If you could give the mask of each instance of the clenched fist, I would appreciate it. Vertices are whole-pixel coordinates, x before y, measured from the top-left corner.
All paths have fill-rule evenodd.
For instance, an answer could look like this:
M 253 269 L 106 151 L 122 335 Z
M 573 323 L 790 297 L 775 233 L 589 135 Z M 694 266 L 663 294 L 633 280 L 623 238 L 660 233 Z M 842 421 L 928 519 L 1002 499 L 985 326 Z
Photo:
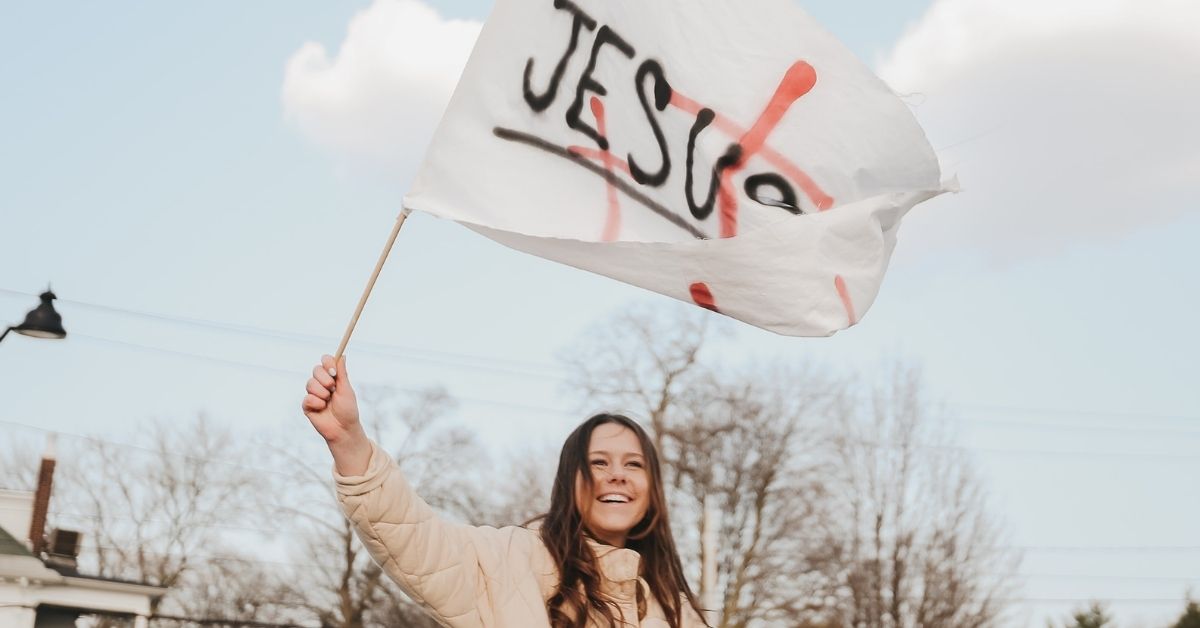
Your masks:
M 320 364 L 313 368 L 313 375 L 306 383 L 306 394 L 302 403 L 303 411 L 315 429 L 325 440 L 333 455 L 338 473 L 345 475 L 360 475 L 366 470 L 370 455 L 370 444 L 361 426 L 356 398 L 346 370 L 346 361 L 344 357 L 335 362 L 331 355 L 323 355 Z

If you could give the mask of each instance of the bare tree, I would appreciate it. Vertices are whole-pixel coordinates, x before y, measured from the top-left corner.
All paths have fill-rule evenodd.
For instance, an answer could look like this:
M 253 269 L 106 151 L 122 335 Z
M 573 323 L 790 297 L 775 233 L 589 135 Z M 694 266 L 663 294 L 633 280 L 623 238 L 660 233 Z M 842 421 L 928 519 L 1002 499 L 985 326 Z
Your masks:
M 149 425 L 130 443 L 81 438 L 60 454 L 54 504 L 54 522 L 84 532 L 83 572 L 170 587 L 167 596 L 155 605 L 153 625 L 165 628 L 187 625 L 270 626 L 296 625 L 347 628 L 390 625 L 431 628 L 437 624 L 399 590 L 370 558 L 332 496 L 329 464 L 310 465 L 312 459 L 328 460 L 325 451 L 305 458 L 293 452 L 315 446 L 307 430 L 296 430 L 266 447 L 243 435 L 238 439 L 202 418 L 184 425 L 162 422 Z M 364 387 L 360 392 L 364 423 L 375 439 L 392 454 L 428 502 L 449 517 L 472 523 L 510 523 L 529 518 L 546 487 L 539 486 L 543 469 L 529 462 L 514 466 L 505 483 L 509 494 L 480 488 L 493 484 L 482 477 L 486 458 L 472 434 L 445 422 L 455 403 L 443 390 L 429 390 L 410 395 L 392 389 Z M 35 468 L 36 455 L 6 457 L 0 473 L 21 480 Z M 96 628 L 121 626 L 117 618 L 95 617 Z
M 499 527 L 507 525 L 522 525 L 546 513 L 549 507 L 550 497 L 559 451 L 547 448 L 543 450 L 527 449 L 496 466 L 503 471 L 503 481 L 491 488 L 492 498 L 487 504 L 487 511 L 476 516 L 475 520 Z
M 717 578 L 705 599 L 715 591 L 719 600 L 714 623 L 722 628 L 769 626 L 844 626 L 856 628 L 946 628 L 994 626 L 998 621 L 1015 558 L 1003 551 L 980 484 L 924 400 L 916 370 L 900 368 L 862 404 L 849 382 L 833 380 L 806 369 L 740 369 L 706 358 L 711 337 L 702 313 L 670 319 L 637 312 L 617 317 L 594 331 L 565 357 L 572 374 L 570 381 L 586 403 L 627 410 L 648 420 L 664 463 L 671 489 L 672 522 L 685 560 L 696 574 L 703 561 L 704 500 L 715 500 L 720 517 Z
M 289 612 L 278 604 L 270 585 L 280 574 L 232 548 L 246 547 L 261 536 L 254 528 L 251 487 L 265 470 L 253 467 L 241 444 L 245 439 L 235 439 L 230 431 L 200 417 L 185 423 L 161 421 L 144 425 L 128 443 L 89 437 L 60 438 L 49 525 L 81 531 L 84 545 L 77 566 L 82 573 L 168 586 L 167 595 L 152 604 L 152 625 L 163 627 L 230 620 L 232 625 L 268 625 L 276 621 L 288 623 Z M 37 454 L 45 443 L 11 437 L 6 444 L 21 455 L 3 458 L 6 473 L 22 479 L 13 486 L 31 487 Z M 127 619 L 102 614 L 89 617 L 87 625 L 99 628 L 131 625 Z
M 720 523 L 715 558 L 718 564 L 716 625 L 725 628 L 788 624 L 822 619 L 825 599 L 831 592 L 831 556 L 823 531 L 829 527 L 825 478 L 830 471 L 822 462 L 818 426 L 828 410 L 831 383 L 807 372 L 790 373 L 755 370 L 755 375 L 725 375 L 722 381 L 712 381 L 685 396 L 671 436 L 676 454 L 671 461 L 677 472 L 679 492 L 691 499 L 690 507 L 676 509 L 696 531 L 703 527 L 704 499 L 715 500 Z M 692 542 L 688 546 L 703 562 L 705 548 Z
M 1113 625 L 1113 619 L 1105 604 L 1099 601 L 1094 601 L 1085 609 L 1078 609 L 1073 613 L 1071 621 L 1062 623 L 1063 628 L 1102 628 Z M 1048 628 L 1055 628 L 1054 621 L 1047 621 Z
M 36 485 L 36 476 L 38 468 L 38 452 L 44 448 L 45 443 L 43 438 L 19 434 L 12 430 L 6 429 L 4 441 L 0 445 L 0 488 L 28 490 Z
M 276 626 L 307 626 L 309 618 L 303 611 L 285 583 L 291 578 L 295 568 L 311 568 L 307 566 L 291 566 L 276 562 L 266 562 L 250 554 L 242 556 L 231 550 L 223 556 L 209 558 L 189 571 L 177 586 L 187 593 L 177 600 L 173 615 L 161 614 L 153 618 L 152 625 L 156 628 L 183 628 L 200 625 L 242 628 Z
M 567 369 L 567 387 L 586 406 L 602 405 L 622 409 L 648 421 L 657 450 L 665 453 L 674 418 L 682 395 L 709 377 L 709 368 L 699 359 L 708 339 L 720 331 L 709 313 L 678 310 L 678 316 L 658 316 L 650 309 L 634 308 L 590 329 L 580 340 L 561 355 Z
M 847 397 L 833 443 L 839 469 L 837 498 L 841 519 L 847 522 L 839 544 L 842 568 L 838 613 L 841 625 L 857 628 L 947 628 L 995 626 L 1000 621 L 1009 575 L 1015 570 L 1016 558 L 1001 548 L 998 527 L 990 520 L 984 493 L 959 449 L 951 445 L 944 427 L 925 400 L 917 369 L 897 366 L 887 380 L 877 386 L 866 402 Z
M 101 576 L 134 580 L 171 588 L 166 596 L 152 605 L 152 613 L 186 595 L 181 583 L 189 571 L 203 564 L 204 557 L 225 533 L 244 522 L 254 471 L 237 464 L 236 442 L 231 433 L 201 417 L 181 426 L 164 422 L 154 423 L 141 433 L 140 442 L 125 446 L 98 440 L 83 441 L 75 454 L 61 461 L 54 499 L 61 509 L 74 515 L 84 532 L 85 548 L 92 552 L 82 558 Z

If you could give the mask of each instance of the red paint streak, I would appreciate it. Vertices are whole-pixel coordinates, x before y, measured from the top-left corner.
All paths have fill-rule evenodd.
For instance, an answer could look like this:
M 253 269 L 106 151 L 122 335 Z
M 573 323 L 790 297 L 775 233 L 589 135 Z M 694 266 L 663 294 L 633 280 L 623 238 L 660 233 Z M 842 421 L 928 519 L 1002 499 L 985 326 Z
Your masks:
M 690 292 L 692 300 L 700 307 L 719 313 L 719 309 L 716 306 L 714 298 L 708 286 L 702 282 L 697 282 L 690 285 Z
M 720 238 L 727 238 L 735 236 L 737 232 L 737 221 L 738 205 L 732 181 L 734 174 L 742 167 L 734 166 L 723 171 L 719 185 L 718 198 L 720 233 Z
M 720 237 L 725 238 L 736 236 L 737 231 L 738 209 L 735 194 L 731 191 L 733 175 L 745 168 L 747 162 L 765 146 L 766 140 L 795 101 L 811 91 L 816 82 L 816 71 L 806 62 L 798 61 L 788 69 L 768 104 L 749 131 L 737 141 L 742 148 L 742 153 L 738 162 L 723 172 L 721 183 L 720 226 Z
M 601 237 L 602 242 L 614 242 L 619 236 L 621 218 L 620 213 L 619 201 L 616 188 L 610 183 L 606 183 L 608 210 L 604 227 Z M 607 133 L 604 107 L 602 101 L 594 95 L 590 101 L 590 107 L 597 123 L 597 132 L 602 137 L 607 137 Z M 611 151 L 603 150 L 600 155 L 602 163 L 606 170 L 611 172 L 615 164 Z
M 788 69 L 767 106 L 753 126 L 739 141 L 743 148 L 742 164 L 752 155 L 758 152 L 765 144 L 767 138 L 796 100 L 807 94 L 816 83 L 816 72 L 807 62 L 798 61 Z
M 853 303 L 849 294 L 845 281 L 841 275 L 836 275 L 834 279 L 834 284 L 848 317 L 849 325 L 852 326 L 858 322 L 856 316 Z
M 626 160 L 618 158 L 610 153 L 596 149 L 580 146 L 573 146 L 567 146 L 567 150 L 584 158 L 591 160 L 604 162 L 606 154 L 611 160 L 610 165 L 632 177 L 632 173 Z
M 736 196 L 732 190 L 732 175 L 744 168 L 751 157 L 758 154 L 798 185 L 801 190 L 821 212 L 833 207 L 834 199 L 827 194 L 801 169 L 777 151 L 766 144 L 767 139 L 795 101 L 807 94 L 815 85 L 817 77 L 814 69 L 806 62 L 800 61 L 795 63 L 788 69 L 768 104 L 750 129 L 746 130 L 719 113 L 715 114 L 713 126 L 730 137 L 736 137 L 743 150 L 742 157 L 736 165 L 724 171 L 720 185 L 719 205 L 720 209 L 721 237 L 733 237 L 737 231 L 737 207 Z M 703 108 L 701 104 L 676 91 L 672 93 L 671 105 L 694 116 Z

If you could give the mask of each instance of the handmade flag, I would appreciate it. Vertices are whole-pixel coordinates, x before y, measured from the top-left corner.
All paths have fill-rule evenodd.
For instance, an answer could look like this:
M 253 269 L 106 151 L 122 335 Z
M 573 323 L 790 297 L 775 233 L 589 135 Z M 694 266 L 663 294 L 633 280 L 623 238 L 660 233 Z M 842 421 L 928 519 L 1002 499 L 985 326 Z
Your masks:
M 892 252 L 899 220 L 913 205 L 943 192 L 936 156 L 908 108 L 849 51 L 789 0 L 499 0 L 481 33 L 404 206 L 460 222 L 505 245 L 665 294 L 785 335 L 827 335 L 856 323 L 875 298 Z

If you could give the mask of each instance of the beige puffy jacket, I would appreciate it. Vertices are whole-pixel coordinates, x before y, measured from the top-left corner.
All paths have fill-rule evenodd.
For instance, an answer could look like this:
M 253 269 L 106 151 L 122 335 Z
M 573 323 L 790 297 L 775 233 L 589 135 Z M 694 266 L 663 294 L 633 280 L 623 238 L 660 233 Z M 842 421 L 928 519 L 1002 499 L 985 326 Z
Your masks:
M 555 593 L 558 583 L 557 570 L 537 531 L 521 527 L 476 527 L 443 521 L 411 488 L 394 462 L 374 444 L 367 471 L 362 476 L 335 476 L 338 498 L 371 555 L 406 592 L 442 624 L 455 628 L 550 628 L 545 603 Z M 601 573 L 601 591 L 617 603 L 623 627 L 669 628 L 661 607 L 652 595 L 647 596 L 645 616 L 639 622 L 636 598 L 640 557 L 636 551 L 594 543 Z M 683 628 L 699 628 L 704 625 L 685 602 Z M 607 623 L 593 620 L 587 626 L 601 628 Z

